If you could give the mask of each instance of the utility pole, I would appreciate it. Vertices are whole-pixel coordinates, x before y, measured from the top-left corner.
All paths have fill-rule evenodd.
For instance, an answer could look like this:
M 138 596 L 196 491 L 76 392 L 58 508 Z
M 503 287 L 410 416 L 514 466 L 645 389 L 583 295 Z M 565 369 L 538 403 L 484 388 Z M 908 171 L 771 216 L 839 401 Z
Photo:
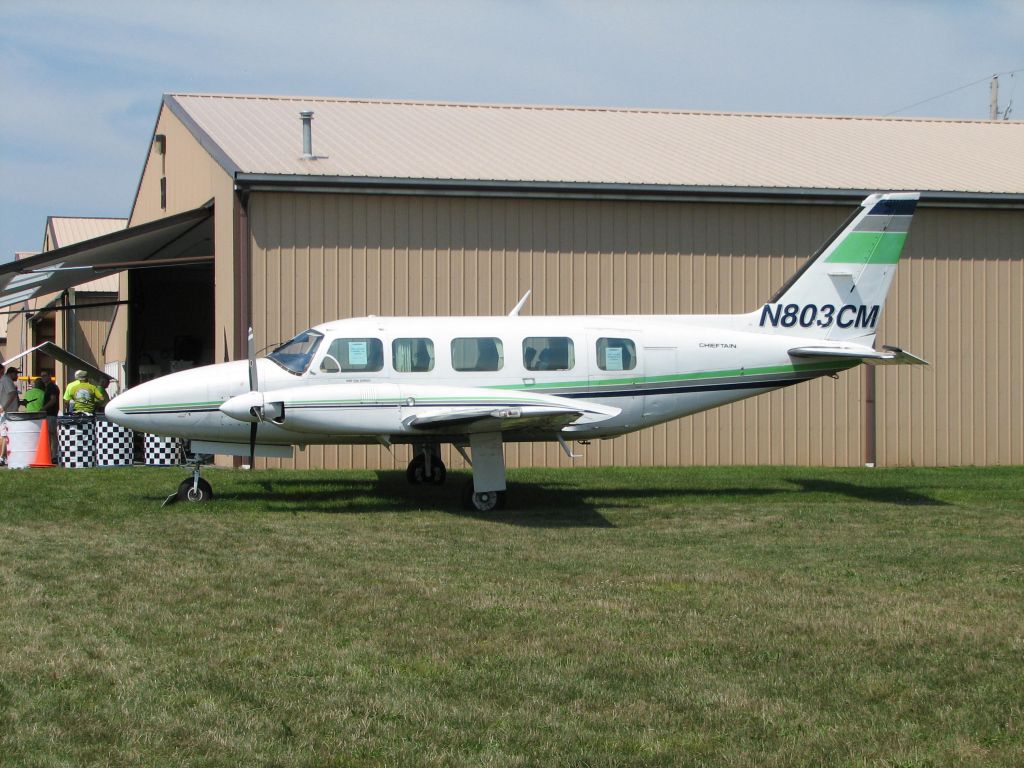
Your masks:
M 998 75 L 993 75 L 990 85 L 990 120 L 995 121 L 999 119 L 998 96 Z

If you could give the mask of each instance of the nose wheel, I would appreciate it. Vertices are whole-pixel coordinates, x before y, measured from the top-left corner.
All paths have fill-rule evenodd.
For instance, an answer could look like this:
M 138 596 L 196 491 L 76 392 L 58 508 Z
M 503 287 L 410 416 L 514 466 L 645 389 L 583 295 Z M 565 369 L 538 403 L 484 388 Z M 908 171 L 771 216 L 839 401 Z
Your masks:
M 213 496 L 212 488 L 209 482 L 200 476 L 200 470 L 202 463 L 210 457 L 204 455 L 197 455 L 191 458 L 190 463 L 192 470 L 192 477 L 184 480 L 180 483 L 176 491 L 168 496 L 161 506 L 183 501 L 197 503 L 209 501 Z
M 185 479 L 179 486 L 175 494 L 178 501 L 199 502 L 209 501 L 213 495 L 212 487 L 209 482 L 202 478 L 196 479 Z

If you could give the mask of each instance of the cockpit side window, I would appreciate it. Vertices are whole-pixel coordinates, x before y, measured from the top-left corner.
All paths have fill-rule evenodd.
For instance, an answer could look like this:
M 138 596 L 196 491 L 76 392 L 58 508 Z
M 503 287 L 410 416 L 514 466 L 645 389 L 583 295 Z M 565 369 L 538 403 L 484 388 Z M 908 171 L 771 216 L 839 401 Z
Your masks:
M 337 338 L 331 342 L 320 363 L 320 371 L 327 373 L 350 372 L 373 372 L 383 370 L 383 345 L 381 340 L 376 338 Z
M 306 371 L 323 338 L 323 334 L 310 329 L 302 332 L 289 341 L 275 349 L 268 358 L 286 370 L 294 374 L 300 375 Z

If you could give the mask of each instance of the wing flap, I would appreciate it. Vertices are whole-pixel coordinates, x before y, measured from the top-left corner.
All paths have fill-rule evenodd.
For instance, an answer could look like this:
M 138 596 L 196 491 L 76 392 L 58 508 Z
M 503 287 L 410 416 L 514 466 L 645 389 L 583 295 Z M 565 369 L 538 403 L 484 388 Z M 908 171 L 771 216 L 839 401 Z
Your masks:
M 406 426 L 413 429 L 440 432 L 454 432 L 465 434 L 478 432 L 511 431 L 536 429 L 557 431 L 579 419 L 583 414 L 582 410 L 545 406 L 517 406 L 496 408 L 448 409 L 409 416 L 404 421 Z

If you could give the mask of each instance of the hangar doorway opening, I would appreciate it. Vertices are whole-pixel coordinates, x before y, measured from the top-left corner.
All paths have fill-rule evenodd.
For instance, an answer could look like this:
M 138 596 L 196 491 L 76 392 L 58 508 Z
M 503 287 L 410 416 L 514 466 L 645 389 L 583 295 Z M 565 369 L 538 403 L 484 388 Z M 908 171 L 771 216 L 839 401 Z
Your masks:
M 215 354 L 215 318 L 214 267 L 212 261 L 206 263 L 128 270 L 129 317 L 128 322 L 128 356 L 126 368 L 127 384 L 131 386 L 171 373 L 213 363 Z

